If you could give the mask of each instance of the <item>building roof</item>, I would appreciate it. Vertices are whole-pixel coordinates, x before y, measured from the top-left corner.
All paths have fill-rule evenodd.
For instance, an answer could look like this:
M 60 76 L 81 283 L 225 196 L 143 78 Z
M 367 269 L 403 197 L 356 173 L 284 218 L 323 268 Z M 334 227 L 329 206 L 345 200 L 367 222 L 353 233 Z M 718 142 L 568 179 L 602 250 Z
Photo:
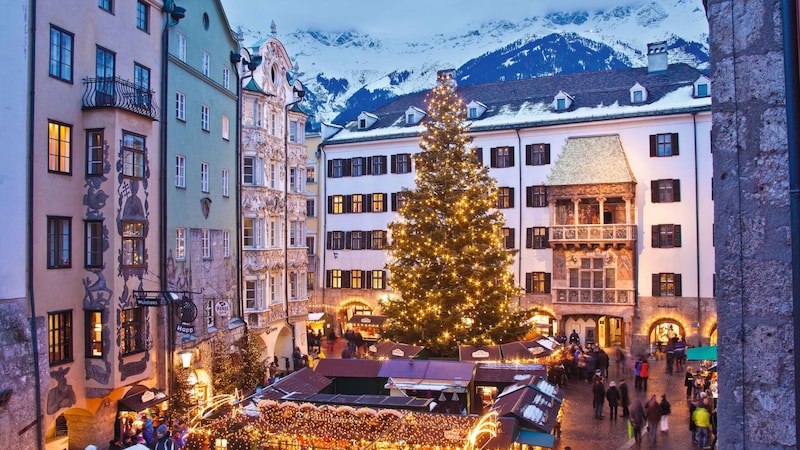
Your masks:
M 476 384 L 527 384 L 537 376 L 546 376 L 547 372 L 546 364 L 521 364 L 499 363 L 479 363 L 476 368 L 476 372 L 474 380 Z
M 312 369 L 305 367 L 286 376 L 269 386 L 263 389 L 259 397 L 266 399 L 272 399 L 277 400 L 289 393 L 315 394 L 323 390 L 332 383 L 329 379 L 317 373 Z
M 559 75 L 458 87 L 456 92 L 466 105 L 473 101 L 486 105 L 487 111 L 478 119 L 469 121 L 470 131 L 483 131 L 603 120 L 705 110 L 711 110 L 711 97 L 694 97 L 693 83 L 703 76 L 702 72 L 684 63 L 670 65 L 668 71 L 648 75 L 647 67 Z M 372 112 L 378 119 L 369 129 L 359 130 L 356 123 L 349 123 L 339 132 L 326 140 L 326 144 L 334 144 L 417 136 L 423 129 L 421 123 L 408 125 L 403 114 L 411 107 L 426 109 L 426 99 L 430 91 L 422 91 L 400 97 Z M 575 100 L 568 109 L 557 111 L 551 106 L 560 90 Z M 647 90 L 647 101 L 632 104 L 630 90 L 637 82 Z
M 568 138 L 559 158 L 555 163 L 546 185 L 575 185 L 625 183 L 635 183 L 636 181 L 622 146 L 619 135 L 580 137 Z
M 380 376 L 379 371 L 381 368 L 381 361 L 368 359 L 349 359 L 325 358 L 318 361 L 314 369 L 317 374 L 326 377 L 353 378 L 376 378 Z
M 544 377 L 538 376 L 530 384 L 510 386 L 499 395 L 492 408 L 502 417 L 516 417 L 520 422 L 522 428 L 531 428 L 549 433 L 555 424 L 563 399 L 563 394 L 558 387 L 548 383 Z
M 475 346 L 469 345 L 461 345 L 459 348 L 459 360 L 462 361 L 478 362 L 483 361 L 499 361 L 502 359 L 500 346 L 498 345 Z

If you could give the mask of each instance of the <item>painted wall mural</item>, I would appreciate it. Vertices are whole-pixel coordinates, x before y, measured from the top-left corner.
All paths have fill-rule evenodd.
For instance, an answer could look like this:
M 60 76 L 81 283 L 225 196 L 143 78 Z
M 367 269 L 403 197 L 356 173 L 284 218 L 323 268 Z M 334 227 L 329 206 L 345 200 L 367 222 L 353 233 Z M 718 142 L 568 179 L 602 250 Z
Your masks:
M 52 415 L 63 408 L 68 408 L 72 406 L 76 403 L 76 396 L 72 387 L 66 382 L 66 376 L 70 369 L 69 367 L 63 367 L 58 369 L 50 371 L 50 375 L 56 382 L 56 387 L 49 391 L 47 397 L 47 414 Z

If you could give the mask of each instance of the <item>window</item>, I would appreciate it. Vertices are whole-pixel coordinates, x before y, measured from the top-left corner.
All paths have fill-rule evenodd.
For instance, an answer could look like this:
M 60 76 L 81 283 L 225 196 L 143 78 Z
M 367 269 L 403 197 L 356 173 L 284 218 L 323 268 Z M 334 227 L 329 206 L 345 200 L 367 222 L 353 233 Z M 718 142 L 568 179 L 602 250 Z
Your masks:
M 131 133 L 123 131 L 122 141 L 123 151 L 123 175 L 128 177 L 137 178 L 144 178 L 145 174 L 145 139 L 143 136 L 135 135 Z
M 269 298 L 270 304 L 274 304 L 279 303 L 280 299 L 277 294 L 277 290 L 279 286 L 278 284 L 277 277 L 273 275 L 269 277 L 269 293 L 270 297 Z
M 361 176 L 365 174 L 365 158 L 358 157 L 351 160 L 351 176 Z
M 230 238 L 230 231 L 228 230 L 223 230 L 223 256 L 228 259 L 231 255 Z
M 225 115 L 221 115 L 221 134 L 223 139 L 227 141 L 230 139 L 230 124 L 229 117 Z
M 297 247 L 301 245 L 303 232 L 302 221 L 290 221 L 290 225 L 289 238 L 290 240 L 289 245 L 292 247 Z
M 497 168 L 514 167 L 514 147 L 507 146 L 505 147 L 501 147 L 491 148 L 490 161 L 490 167 Z
M 705 97 L 709 96 L 709 91 L 708 86 L 710 86 L 706 83 L 701 83 L 696 85 L 697 95 L 695 96 L 700 97 Z
M 501 232 L 503 241 L 505 249 L 511 249 L 515 248 L 515 228 L 502 227 Z
M 243 184 L 254 184 L 255 180 L 255 157 L 243 157 Z
M 391 172 L 400 174 L 405 173 L 411 173 L 411 154 L 398 154 L 391 156 Z
M 202 54 L 202 73 L 207 77 L 211 76 L 210 75 L 210 55 L 207 51 L 203 51 Z
M 344 196 L 340 195 L 334 195 L 329 197 L 329 204 L 328 209 L 331 214 L 341 214 L 345 212 L 344 207 Z
M 682 296 L 682 291 L 681 274 L 671 273 L 654 273 L 652 276 L 652 296 L 672 296 L 677 297 Z
M 88 220 L 84 222 L 85 239 L 84 244 L 85 268 L 103 268 L 103 220 Z
M 201 191 L 205 193 L 209 193 L 209 167 L 208 163 L 201 163 Z
M 666 248 L 681 247 L 681 225 L 665 224 L 658 225 L 653 225 L 651 230 L 652 232 L 652 248 Z
M 186 228 L 176 228 L 176 234 L 175 257 L 176 260 L 186 260 Z
M 679 154 L 678 141 L 678 133 L 669 133 L 667 134 L 660 134 L 650 135 L 650 157 L 662 157 L 675 156 Z
M 526 248 L 540 249 L 544 249 L 549 247 L 548 231 L 547 227 L 533 227 L 526 230 Z
M 136 27 L 142 31 L 149 32 L 149 5 L 142 0 L 137 0 L 136 19 Z
M 496 205 L 498 209 L 513 208 L 514 206 L 514 188 L 508 187 L 499 187 L 498 190 L 497 205 Z
M 120 342 L 120 353 L 123 355 L 128 355 L 146 350 L 144 312 L 144 307 L 125 309 L 121 311 Z
M 386 202 L 386 194 L 382 193 L 371 193 L 372 200 L 371 204 L 372 212 L 385 212 L 387 207 Z
M 601 289 L 605 287 L 613 288 L 614 284 L 614 269 L 604 270 L 604 258 L 581 258 L 579 268 L 569 269 L 569 287 L 592 289 Z
M 214 307 L 215 303 L 215 299 L 206 299 L 204 304 L 205 316 L 205 320 L 207 329 L 212 329 L 215 325 L 215 309 Z
M 289 192 L 299 192 L 299 186 L 297 182 L 297 168 L 291 167 L 293 168 L 289 168 Z
M 103 176 L 104 154 L 104 137 L 103 130 L 87 130 L 86 135 L 86 176 Z
M 404 206 L 406 195 L 402 192 L 391 193 L 391 211 L 399 211 Z
M 48 248 L 47 257 L 47 268 L 67 268 L 71 267 L 71 250 L 70 246 L 71 238 L 71 218 L 67 217 L 47 217 L 47 244 Z
M 477 108 L 475 107 L 469 107 L 468 110 L 468 118 L 470 119 L 474 119 L 478 117 L 477 110 Z
M 368 158 L 368 163 L 371 175 L 382 175 L 387 173 L 387 169 L 386 164 L 387 160 L 385 156 L 373 156 L 370 158 Z
M 306 183 L 308 184 L 312 184 L 316 183 L 315 166 L 311 165 L 308 165 L 306 169 Z
M 98 6 L 102 9 L 110 13 L 113 13 L 113 0 L 98 0 Z
M 115 53 L 100 47 L 96 47 L 96 76 L 97 82 L 95 96 L 95 102 L 97 106 L 115 106 Z
M 102 311 L 85 311 L 85 325 L 86 335 L 85 342 L 86 346 L 85 355 L 88 358 L 101 358 L 104 356 L 103 352 L 102 329 Z
M 642 90 L 637 90 L 633 91 L 633 103 L 641 103 L 644 99 Z
M 366 249 L 365 234 L 363 231 L 352 231 L 348 233 L 350 237 L 348 244 L 348 248 L 355 250 Z
M 661 203 L 680 202 L 680 187 L 679 180 L 675 179 L 666 179 L 662 180 L 651 180 L 651 201 L 654 203 Z
M 315 204 L 315 199 L 311 198 L 310 198 L 306 200 L 306 216 L 311 218 L 316 217 Z
M 207 105 L 202 105 L 201 108 L 201 129 L 204 131 L 210 131 L 209 108 Z
M 342 270 L 335 269 L 328 271 L 328 287 L 333 288 L 342 288 Z
M 277 165 L 273 163 L 269 165 L 269 180 L 270 188 L 274 189 L 276 188 L 276 184 L 277 176 L 276 177 Z
M 566 103 L 566 99 L 562 98 L 558 98 L 556 101 L 556 109 L 559 110 L 563 110 L 567 108 Z
M 49 363 L 51 366 L 59 364 L 73 361 L 72 316 L 72 311 L 62 311 L 58 312 L 48 313 L 48 333 Z
M 256 309 L 257 305 L 256 294 L 256 280 L 245 280 L 244 285 L 245 309 L 252 310 Z
M 176 56 L 180 61 L 186 62 L 187 48 L 187 40 L 185 36 L 180 33 L 176 33 Z
M 277 230 L 277 221 L 275 220 L 271 220 L 268 225 L 269 227 L 269 245 L 274 248 L 277 244 L 276 232 Z
M 144 254 L 145 247 L 144 222 L 124 221 L 122 223 L 122 267 L 142 267 L 145 262 Z
M 290 299 L 297 299 L 298 290 L 297 289 L 298 285 L 297 280 L 297 274 L 296 272 L 292 272 L 289 276 L 289 293 Z
M 229 89 L 230 87 L 230 70 L 227 66 L 223 66 L 222 75 L 222 83 L 224 88 Z
M 185 111 L 186 99 L 185 94 L 176 91 L 176 118 L 181 121 L 186 121 Z
M 360 213 L 364 212 L 364 194 L 354 194 L 350 196 L 351 201 L 350 202 L 350 212 L 355 213 Z
M 313 291 L 315 288 L 315 277 L 313 272 L 309 272 L 307 273 L 306 282 L 307 280 L 306 287 L 307 291 Z
M 176 155 L 176 174 L 175 183 L 176 187 L 185 188 L 185 170 L 186 160 L 184 156 L 180 155 Z
M 380 250 L 385 249 L 387 242 L 387 232 L 383 230 L 373 230 L 371 234 L 371 248 L 375 250 Z
M 480 165 L 484 164 L 483 163 L 483 149 L 479 147 L 475 148 L 473 148 L 469 150 L 471 157 Z
M 550 164 L 550 144 L 538 143 L 540 144 L 534 144 L 526 145 L 526 165 L 533 165 L 533 166 Z
M 205 259 L 211 259 L 211 250 L 210 229 L 202 229 L 201 234 L 201 245 L 203 257 Z
M 72 126 L 51 121 L 48 124 L 48 171 L 56 173 L 71 174 L 71 152 Z
M 341 250 L 345 248 L 345 233 L 342 231 L 329 231 L 328 234 L 328 239 L 327 248 L 331 250 Z
M 346 160 L 342 159 L 336 159 L 329 161 L 330 166 L 329 169 L 329 173 L 331 178 L 339 178 L 345 176 L 344 169 Z
M 351 270 L 350 272 L 351 278 L 350 283 L 350 287 L 354 289 L 364 289 L 363 278 L 364 275 L 362 270 Z
M 526 189 L 526 207 L 547 207 L 547 193 L 546 186 L 528 186 Z
M 295 143 L 301 142 L 298 134 L 299 130 L 299 125 L 297 121 L 291 121 L 289 124 L 289 141 Z
M 531 272 L 526 274 L 526 279 L 525 292 L 539 294 L 550 293 L 551 289 L 551 274 L 544 272 Z
M 315 251 L 315 237 L 313 236 L 306 236 L 306 245 L 307 253 L 308 255 L 312 255 L 316 254 Z
M 251 248 L 255 246 L 255 227 L 256 219 L 244 217 L 243 221 L 242 240 L 244 247 L 251 247 Z
M 225 197 L 229 197 L 229 170 L 227 169 L 223 169 L 222 172 L 222 196 Z
M 134 83 L 135 89 L 133 101 L 134 105 L 141 108 L 151 108 L 150 73 L 150 69 L 137 63 L 134 66 Z
M 371 289 L 385 289 L 386 287 L 385 272 L 381 270 L 372 270 L 371 273 Z
M 60 80 L 71 83 L 73 79 L 73 53 L 74 35 L 61 29 L 51 25 L 50 32 L 49 75 Z

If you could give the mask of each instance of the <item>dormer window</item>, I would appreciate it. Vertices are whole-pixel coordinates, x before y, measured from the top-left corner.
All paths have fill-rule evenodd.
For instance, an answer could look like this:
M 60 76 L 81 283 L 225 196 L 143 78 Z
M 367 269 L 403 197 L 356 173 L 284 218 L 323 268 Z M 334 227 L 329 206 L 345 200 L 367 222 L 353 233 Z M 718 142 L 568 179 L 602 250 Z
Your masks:
M 570 95 L 560 90 L 554 98 L 553 106 L 557 111 L 561 111 L 569 109 L 572 105 L 573 99 Z
M 702 76 L 694 82 L 693 94 L 695 98 L 709 97 L 711 94 L 710 80 L 707 76 Z
M 406 123 L 409 124 L 414 124 L 414 115 L 412 114 L 407 114 L 406 117 Z
M 484 104 L 480 102 L 476 101 L 471 101 L 467 106 L 467 119 L 474 120 L 478 119 L 487 111 L 488 107 Z
M 406 110 L 405 115 L 405 121 L 406 125 L 416 125 L 428 114 L 423 110 L 413 106 L 411 106 Z
M 379 119 L 376 115 L 366 112 L 362 112 L 358 117 L 358 130 L 364 130 L 369 128 Z
M 646 102 L 648 97 L 646 89 L 642 85 L 637 82 L 636 84 L 629 89 L 630 95 L 630 99 L 631 103 L 641 103 Z

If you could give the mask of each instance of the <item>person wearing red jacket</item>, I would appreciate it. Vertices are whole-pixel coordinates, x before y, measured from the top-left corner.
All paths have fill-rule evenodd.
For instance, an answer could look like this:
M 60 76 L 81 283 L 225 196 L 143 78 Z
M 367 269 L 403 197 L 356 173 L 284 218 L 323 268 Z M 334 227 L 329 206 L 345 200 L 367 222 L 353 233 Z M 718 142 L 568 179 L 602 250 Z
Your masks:
M 641 386 L 642 390 L 646 391 L 648 382 L 649 372 L 649 364 L 646 358 L 642 358 L 642 361 L 640 366 L 640 370 Z

